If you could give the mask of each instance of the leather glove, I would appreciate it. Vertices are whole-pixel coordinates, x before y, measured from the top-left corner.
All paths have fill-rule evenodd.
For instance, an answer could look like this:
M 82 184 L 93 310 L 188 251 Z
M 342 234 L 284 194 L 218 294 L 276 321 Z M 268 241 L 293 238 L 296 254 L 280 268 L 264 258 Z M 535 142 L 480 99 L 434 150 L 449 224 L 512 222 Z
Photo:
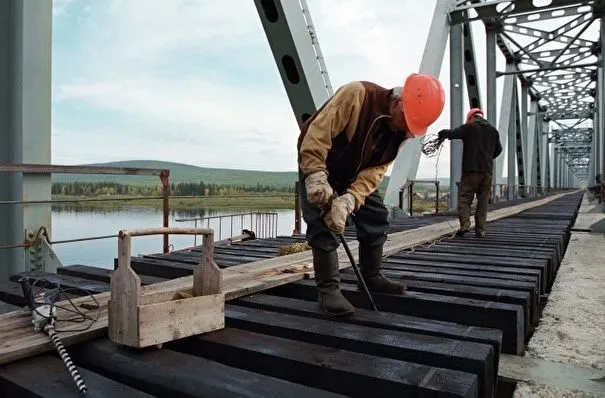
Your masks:
M 338 234 L 344 233 L 347 218 L 353 211 L 355 207 L 355 199 L 353 195 L 349 193 L 347 193 L 334 199 L 330 208 L 324 217 L 326 224 L 330 230 Z
M 327 180 L 327 173 L 323 171 L 319 171 L 311 174 L 305 179 L 305 185 L 307 193 L 307 199 L 312 205 L 321 206 L 328 204 L 332 198 L 333 190 Z

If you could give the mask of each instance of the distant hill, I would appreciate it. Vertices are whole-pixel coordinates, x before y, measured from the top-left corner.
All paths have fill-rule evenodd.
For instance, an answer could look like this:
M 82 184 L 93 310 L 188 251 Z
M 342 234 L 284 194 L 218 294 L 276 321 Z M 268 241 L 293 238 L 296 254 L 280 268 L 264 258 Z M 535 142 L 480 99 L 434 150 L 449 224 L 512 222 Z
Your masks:
M 297 172 L 278 172 L 212 168 L 208 168 L 178 163 L 148 160 L 132 160 L 127 161 L 88 164 L 84 166 L 123 167 L 165 169 L 170 170 L 170 181 L 175 183 L 182 182 L 196 182 L 203 181 L 208 184 L 225 184 L 249 186 L 258 184 L 272 186 L 292 186 L 297 178 Z M 52 182 L 114 182 L 135 185 L 152 185 L 159 184 L 159 177 L 149 176 L 114 175 L 70 174 L 53 174 Z
M 124 167 L 143 168 L 170 169 L 170 181 L 174 183 L 183 182 L 196 182 L 203 181 L 208 184 L 225 184 L 245 186 L 254 186 L 258 184 L 275 187 L 292 186 L 299 176 L 294 171 L 286 172 L 260 171 L 201 167 L 179 163 L 150 160 L 130 160 L 126 161 L 87 164 L 82 166 Z M 154 185 L 159 184 L 159 178 L 151 176 L 111 175 L 69 174 L 52 174 L 52 182 L 113 182 L 134 185 Z M 440 178 L 441 189 L 449 189 L 449 178 Z M 382 192 L 385 192 L 389 179 L 387 175 L 378 189 Z M 427 184 L 421 184 L 422 188 L 430 186 Z

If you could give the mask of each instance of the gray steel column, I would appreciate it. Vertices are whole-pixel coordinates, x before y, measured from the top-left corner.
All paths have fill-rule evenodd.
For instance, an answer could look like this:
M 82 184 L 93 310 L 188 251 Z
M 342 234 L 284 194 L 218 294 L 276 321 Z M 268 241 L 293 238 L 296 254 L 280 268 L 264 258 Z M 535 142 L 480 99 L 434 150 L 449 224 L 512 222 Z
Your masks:
M 519 104 L 519 99 L 517 86 L 515 83 L 514 90 L 515 105 L 514 112 L 515 116 L 514 123 L 515 147 L 515 161 L 516 167 L 515 184 L 519 187 L 518 191 L 520 195 L 523 193 L 522 186 L 524 187 L 527 185 L 526 178 L 526 170 L 525 157 L 524 140 L 521 122 L 521 114 Z
M 51 164 L 51 63 L 52 1 L 35 2 L 20 0 L 1 0 L 0 5 L 0 140 L 0 163 L 24 163 Z M 36 205 L 26 207 L 22 205 L 0 205 L 0 245 L 23 243 L 25 238 L 43 226 L 51 233 L 51 205 Z M 0 173 L 0 200 L 22 201 L 27 200 L 49 200 L 51 191 L 51 174 Z M 26 259 L 28 253 L 23 249 L 0 249 L 0 282 L 6 282 L 11 274 L 29 269 Z
M 521 87 L 520 110 L 520 132 L 521 142 L 516 143 L 521 145 L 522 164 L 524 168 L 523 173 L 525 185 L 530 186 L 535 184 L 535 180 L 532 180 L 532 163 L 530 159 L 532 157 L 532 153 L 530 150 L 530 134 L 528 128 L 528 97 L 529 93 L 528 86 L 522 82 Z M 531 150 L 534 147 L 532 143 Z
M 564 161 L 564 156 L 562 150 L 559 151 L 559 156 L 558 161 L 559 159 L 558 166 L 558 177 L 559 181 L 558 185 L 560 188 L 564 188 L 564 176 L 565 172 Z
M 547 187 L 548 189 L 551 185 L 550 178 L 551 175 L 550 170 L 550 150 L 548 142 L 548 122 L 543 120 L 542 115 L 538 115 L 537 124 L 539 127 L 539 138 L 541 146 L 541 186 L 544 192 Z
M 518 100 L 516 79 L 513 82 L 512 98 L 510 100 L 510 105 L 512 109 L 510 117 L 510 122 L 508 130 L 507 161 L 508 161 L 507 168 L 508 199 L 509 200 L 514 199 L 514 188 L 516 184 L 517 148 L 517 142 L 516 125 L 516 112 L 518 108 Z M 503 104 L 506 99 L 503 95 Z
M 462 24 L 457 24 L 450 27 L 450 126 L 455 127 L 463 124 L 463 69 L 462 30 Z M 450 196 L 449 203 L 450 209 L 456 209 L 458 202 L 458 188 L 456 183 L 460 183 L 462 167 L 462 155 L 463 145 L 461 140 L 450 140 L 450 147 L 451 151 L 450 160 Z
M 496 159 L 498 175 L 502 175 L 505 153 L 508 158 L 508 175 L 507 182 L 509 186 L 508 193 L 508 199 L 512 199 L 512 186 L 514 185 L 515 169 L 515 105 L 515 74 L 504 75 L 504 78 L 501 107 L 498 128 L 503 149 L 501 155 Z M 507 63 L 506 67 L 506 71 L 513 71 L 515 66 L 511 63 Z M 503 177 L 497 180 L 503 180 Z M 512 185 L 510 179 L 512 177 Z
M 552 166 L 553 174 L 552 172 L 553 178 L 553 188 L 560 188 L 559 181 L 559 165 L 560 167 L 559 158 L 559 152 L 555 146 L 554 144 L 553 146 L 553 155 L 554 153 L 553 162 L 553 168 Z
M 597 94 L 599 98 L 598 105 L 599 122 L 595 137 L 598 137 L 597 141 L 598 145 L 597 157 L 598 163 L 598 173 L 601 174 L 602 181 L 605 181 L 605 75 L 603 71 L 605 60 L 605 54 L 602 53 L 605 51 L 605 18 L 601 17 L 600 36 L 601 47 L 599 50 L 599 58 L 601 62 L 597 69 Z
M 537 163 L 538 160 L 539 144 L 542 141 L 538 139 L 539 135 L 537 134 L 538 128 L 538 101 L 532 100 L 530 104 L 530 116 L 527 125 L 525 137 L 526 137 L 525 155 L 526 163 L 526 182 L 528 186 L 536 186 L 538 178 L 538 170 L 539 166 Z M 528 94 L 525 90 L 524 96 Z M 525 118 L 527 121 L 527 112 Z
M 590 186 L 595 184 L 596 167 L 595 162 L 598 149 L 597 148 L 596 135 L 597 127 L 596 129 L 597 122 L 596 109 L 595 113 L 592 118 L 592 126 L 593 124 L 592 130 L 590 156 L 588 167 L 588 185 Z
M 456 0 L 437 0 L 434 11 L 430 28 L 419 69 L 419 73 L 429 74 L 437 77 L 439 76 L 445 53 L 449 31 L 449 10 L 455 6 Z M 408 179 L 415 179 L 421 154 L 421 138 L 410 140 L 403 146 L 393 164 L 391 173 L 384 200 L 385 204 L 392 206 L 398 206 L 399 202 L 399 192 Z M 407 209 L 407 201 L 404 201 L 404 209 Z M 406 198 L 408 196 L 407 190 L 403 193 Z
M 498 126 L 497 107 L 497 93 L 496 89 L 497 85 L 496 80 L 496 31 L 494 26 L 486 23 L 486 88 L 487 120 L 494 126 Z M 502 172 L 502 168 L 498 168 L 497 161 L 494 160 L 492 180 L 492 189 L 494 202 L 498 201 L 497 200 L 496 196 L 498 192 L 497 187 L 499 174 Z M 502 138 L 502 131 L 500 131 L 500 138 Z

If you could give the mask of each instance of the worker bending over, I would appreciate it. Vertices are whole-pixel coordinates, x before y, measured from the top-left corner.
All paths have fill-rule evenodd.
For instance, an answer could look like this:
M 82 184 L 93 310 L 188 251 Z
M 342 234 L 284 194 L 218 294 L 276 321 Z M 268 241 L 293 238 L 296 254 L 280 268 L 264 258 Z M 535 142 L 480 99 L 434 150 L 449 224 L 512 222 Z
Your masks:
M 405 291 L 405 285 L 385 278 L 381 273 L 383 245 L 387 237 L 388 211 L 376 190 L 389 166 L 395 159 L 403 143 L 416 136 L 424 135 L 427 129 L 441 113 L 444 105 L 444 91 L 438 80 L 428 75 L 413 74 L 407 78 L 402 88 L 387 89 L 371 82 L 352 82 L 343 86 L 318 110 L 304 122 L 298 141 L 298 157 L 301 186 L 300 193 L 303 218 L 307 225 L 306 239 L 312 249 L 315 278 L 319 294 L 318 301 L 324 312 L 333 315 L 346 315 L 354 312 L 354 308 L 341 293 L 337 249 L 339 245 L 338 234 L 343 234 L 348 217 L 352 214 L 356 228 L 361 272 L 370 291 L 396 294 Z
M 461 139 L 463 144 L 462 173 L 458 193 L 458 213 L 460 228 L 456 235 L 461 236 L 470 230 L 470 207 L 476 193 L 477 197 L 477 204 L 475 212 L 475 235 L 481 238 L 485 236 L 485 229 L 488 205 L 492 184 L 493 161 L 502 151 L 498 130 L 484 118 L 481 109 L 473 108 L 467 114 L 466 123 L 452 130 L 441 130 L 438 134 L 440 140 L 447 139 Z

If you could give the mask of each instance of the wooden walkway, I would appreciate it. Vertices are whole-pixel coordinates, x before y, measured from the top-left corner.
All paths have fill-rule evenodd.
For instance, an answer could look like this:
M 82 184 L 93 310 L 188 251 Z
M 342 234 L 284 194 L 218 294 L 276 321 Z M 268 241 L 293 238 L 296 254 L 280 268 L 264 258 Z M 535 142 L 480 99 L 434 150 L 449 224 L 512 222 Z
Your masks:
M 407 280 L 408 290 L 404 295 L 374 295 L 380 312 L 371 311 L 363 294 L 356 289 L 356 277 L 350 268 L 342 272 L 344 294 L 359 310 L 350 319 L 330 319 L 318 310 L 314 280 L 298 281 L 226 303 L 226 329 L 166 344 L 162 349 L 133 350 L 116 346 L 105 338 L 67 347 L 89 388 L 90 396 L 131 397 L 158 396 L 201 397 L 381 396 L 413 396 L 424 393 L 447 397 L 489 397 L 497 395 L 499 358 L 503 354 L 520 355 L 540 318 L 540 309 L 547 297 L 564 254 L 583 193 L 572 193 L 551 202 L 489 224 L 486 239 L 476 239 L 471 232 L 467 237 L 447 239 L 432 246 L 393 254 L 384 260 L 386 276 Z M 0 367 L 0 396 L 76 397 L 78 393 L 59 358 L 53 354 L 42 354 Z M 200 257 L 200 247 L 164 254 L 151 254 L 132 258 L 132 265 L 145 285 L 189 275 Z M 222 269 L 276 256 L 278 246 L 303 240 L 304 236 L 282 236 L 275 238 L 215 246 L 215 261 Z M 65 287 L 74 286 L 96 292 L 108 292 L 111 270 L 82 265 L 72 265 L 59 269 L 58 274 L 28 275 L 32 280 L 40 276 L 55 280 Z M 453 231 L 457 228 L 457 221 L 451 214 L 400 219 L 391 222 L 390 233 L 398 232 L 449 220 Z M 6 312 L 24 304 L 19 285 L 13 282 L 0 288 L 0 311 Z M 497 205 L 501 207 L 523 202 L 517 201 Z M 348 230 L 347 239 L 354 239 L 354 232 Z

